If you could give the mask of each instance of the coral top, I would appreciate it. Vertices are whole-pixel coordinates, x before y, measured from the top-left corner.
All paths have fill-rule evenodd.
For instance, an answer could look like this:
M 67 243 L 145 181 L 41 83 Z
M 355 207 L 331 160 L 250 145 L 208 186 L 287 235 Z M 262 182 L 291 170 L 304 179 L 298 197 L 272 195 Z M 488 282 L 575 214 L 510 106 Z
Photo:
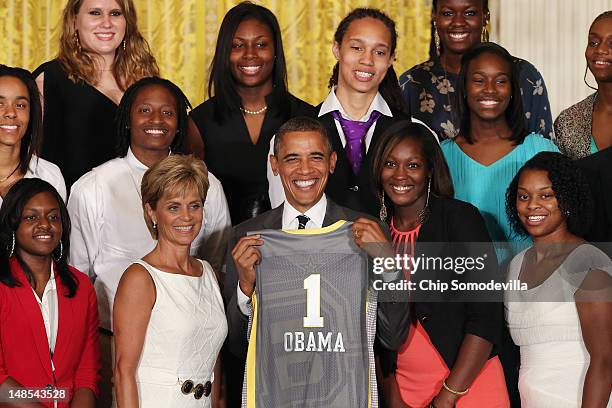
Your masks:
M 426 407 L 438 393 L 442 386 L 443 381 L 451 372 L 431 341 L 426 331 L 419 321 L 411 325 L 410 333 L 406 341 L 398 351 L 396 375 L 396 380 L 400 389 L 402 400 L 412 408 Z M 456 408 L 478 408 L 482 407 L 495 408 L 510 408 L 503 371 L 499 358 L 495 356 L 487 361 L 471 386 L 469 392 L 457 401 Z M 404 232 L 397 230 L 391 221 L 391 232 L 396 252 L 414 255 L 414 247 L 421 225 L 408 232 Z

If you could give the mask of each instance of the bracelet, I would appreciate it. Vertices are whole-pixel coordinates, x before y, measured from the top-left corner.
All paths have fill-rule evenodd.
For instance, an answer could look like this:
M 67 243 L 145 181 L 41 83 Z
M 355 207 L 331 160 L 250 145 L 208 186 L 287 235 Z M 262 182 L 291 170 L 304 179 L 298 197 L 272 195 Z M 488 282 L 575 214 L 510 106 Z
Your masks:
M 467 394 L 469 392 L 469 388 L 464 389 L 466 390 L 461 391 L 457 391 L 449 387 L 446 382 L 446 379 L 445 379 L 442 384 L 444 389 L 452 394 L 460 396 Z

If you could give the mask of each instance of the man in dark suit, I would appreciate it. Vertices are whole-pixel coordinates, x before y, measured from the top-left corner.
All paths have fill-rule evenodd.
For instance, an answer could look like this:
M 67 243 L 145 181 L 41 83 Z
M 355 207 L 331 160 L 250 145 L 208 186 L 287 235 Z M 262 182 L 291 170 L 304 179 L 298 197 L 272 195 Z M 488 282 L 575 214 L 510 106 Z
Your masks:
M 274 154 L 270 159 L 273 171 L 281 177 L 286 200 L 281 206 L 235 227 L 230 241 L 226 264 L 224 295 L 227 307 L 229 351 L 239 358 L 246 358 L 248 316 L 250 312 L 250 299 L 255 287 L 255 265 L 262 259 L 257 246 L 265 244 L 258 235 L 245 236 L 247 232 L 264 229 L 289 229 L 318 228 L 329 225 L 339 220 L 355 221 L 352 226 L 356 244 L 362 248 L 371 251 L 372 247 L 365 244 L 388 242 L 388 235 L 378 222 L 358 212 L 339 206 L 325 196 L 324 192 L 330 175 L 335 171 L 337 156 L 333 150 L 325 129 L 318 121 L 308 118 L 292 118 L 277 131 L 274 147 Z M 405 338 L 408 319 L 408 302 L 386 302 L 379 304 L 377 315 L 377 337 L 382 344 L 391 349 L 399 347 Z

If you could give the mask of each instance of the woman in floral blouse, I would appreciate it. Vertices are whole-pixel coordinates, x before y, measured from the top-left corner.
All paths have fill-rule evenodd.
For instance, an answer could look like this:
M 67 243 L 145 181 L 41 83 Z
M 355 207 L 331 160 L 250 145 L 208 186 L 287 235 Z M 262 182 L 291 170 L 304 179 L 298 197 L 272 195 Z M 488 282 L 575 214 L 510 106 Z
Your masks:
M 403 96 L 412 116 L 424 122 L 438 134 L 441 140 L 455 137 L 459 132 L 459 118 L 455 106 L 456 85 L 462 55 L 473 46 L 483 41 L 488 41 L 487 25 L 490 17 L 487 0 L 434 0 L 432 11 L 432 43 L 429 60 L 406 71 L 400 78 Z M 546 87 L 543 78 L 534 66 L 525 60 L 517 59 L 527 130 L 552 139 L 552 120 Z

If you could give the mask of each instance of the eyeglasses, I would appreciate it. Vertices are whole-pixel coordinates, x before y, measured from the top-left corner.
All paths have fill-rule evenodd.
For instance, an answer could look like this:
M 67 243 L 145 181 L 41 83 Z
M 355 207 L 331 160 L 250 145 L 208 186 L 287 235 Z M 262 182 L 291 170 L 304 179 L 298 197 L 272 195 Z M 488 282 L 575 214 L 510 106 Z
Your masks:
M 181 391 L 184 395 L 188 395 L 192 393 L 194 394 L 194 398 L 197 400 L 201 399 L 203 395 L 204 396 L 208 397 L 211 392 L 212 386 L 210 381 L 208 381 L 204 384 L 200 383 L 196 385 L 192 380 L 187 380 L 182 383 L 181 387 Z

